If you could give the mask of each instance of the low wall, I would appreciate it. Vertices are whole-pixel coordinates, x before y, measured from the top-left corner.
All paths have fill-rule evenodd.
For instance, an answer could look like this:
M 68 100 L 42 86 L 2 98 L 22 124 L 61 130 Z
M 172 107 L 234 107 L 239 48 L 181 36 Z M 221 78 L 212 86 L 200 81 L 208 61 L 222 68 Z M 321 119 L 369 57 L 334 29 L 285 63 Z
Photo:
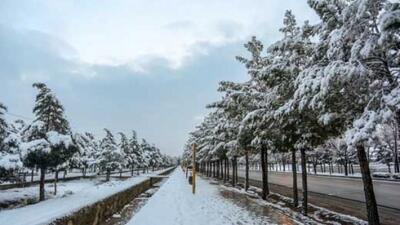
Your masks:
M 58 219 L 51 223 L 51 225 L 96 225 L 104 221 L 109 218 L 114 214 L 118 212 L 126 205 L 142 193 L 151 188 L 154 183 L 159 182 L 162 178 L 154 177 L 156 178 L 150 178 L 129 188 L 124 191 L 115 194 L 91 205 L 87 206 L 72 214 Z M 165 175 L 170 173 L 176 168 L 172 168 L 160 174 L 161 175 Z

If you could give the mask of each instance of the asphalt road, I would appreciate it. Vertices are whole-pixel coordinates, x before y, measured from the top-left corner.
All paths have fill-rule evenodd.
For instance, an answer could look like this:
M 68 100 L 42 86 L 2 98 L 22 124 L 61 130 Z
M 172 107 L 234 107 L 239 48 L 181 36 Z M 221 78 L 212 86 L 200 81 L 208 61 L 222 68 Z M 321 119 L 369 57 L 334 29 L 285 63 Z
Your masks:
M 353 178 L 346 178 L 323 176 L 308 176 L 308 187 L 309 191 L 324 194 L 331 195 L 348 199 L 361 201 L 365 202 L 363 186 L 361 179 Z M 378 204 L 379 205 L 393 208 L 400 209 L 400 182 L 374 180 L 374 189 Z M 274 184 L 283 185 L 288 187 L 292 187 L 292 177 L 291 173 L 283 173 L 269 172 L 269 182 Z M 260 171 L 250 171 L 250 179 L 261 180 L 262 176 Z M 244 170 L 238 170 L 238 177 L 244 177 L 245 174 Z M 298 187 L 301 188 L 301 174 L 298 174 Z

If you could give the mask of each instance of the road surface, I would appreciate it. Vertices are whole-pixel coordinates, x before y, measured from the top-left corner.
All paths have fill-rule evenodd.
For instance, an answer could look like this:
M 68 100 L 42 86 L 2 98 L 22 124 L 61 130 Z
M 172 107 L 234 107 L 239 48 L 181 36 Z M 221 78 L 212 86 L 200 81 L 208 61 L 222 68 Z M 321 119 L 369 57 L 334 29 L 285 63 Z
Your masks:
M 355 178 L 346 178 L 323 176 L 308 176 L 308 190 L 314 192 L 324 194 L 331 195 L 348 199 L 361 201 L 365 202 L 362 180 Z M 400 210 L 400 182 L 374 180 L 374 189 L 378 205 L 398 209 Z M 269 182 L 274 184 L 283 185 L 288 187 L 292 187 L 292 177 L 291 173 L 283 173 L 269 172 Z M 261 180 L 262 176 L 260 171 L 250 171 L 249 175 L 250 179 L 257 180 Z M 238 177 L 245 177 L 245 170 L 238 170 Z M 298 187 L 301 188 L 301 174 L 298 174 Z

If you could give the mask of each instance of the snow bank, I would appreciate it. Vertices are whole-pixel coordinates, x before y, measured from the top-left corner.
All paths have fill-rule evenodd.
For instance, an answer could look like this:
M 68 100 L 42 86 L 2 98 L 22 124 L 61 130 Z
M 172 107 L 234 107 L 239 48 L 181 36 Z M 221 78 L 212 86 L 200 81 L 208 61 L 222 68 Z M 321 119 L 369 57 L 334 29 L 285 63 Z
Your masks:
M 56 219 L 70 214 L 86 206 L 106 198 L 114 194 L 125 190 L 149 178 L 144 176 L 140 176 L 138 177 L 133 177 L 124 181 L 114 181 L 108 182 L 89 188 L 82 189 L 74 194 L 60 198 L 51 199 L 32 205 L 20 208 L 9 210 L 0 211 L 0 224 L 15 225 L 44 225 L 49 223 Z M 162 170 L 160 171 L 154 172 L 154 174 L 158 174 L 167 170 Z

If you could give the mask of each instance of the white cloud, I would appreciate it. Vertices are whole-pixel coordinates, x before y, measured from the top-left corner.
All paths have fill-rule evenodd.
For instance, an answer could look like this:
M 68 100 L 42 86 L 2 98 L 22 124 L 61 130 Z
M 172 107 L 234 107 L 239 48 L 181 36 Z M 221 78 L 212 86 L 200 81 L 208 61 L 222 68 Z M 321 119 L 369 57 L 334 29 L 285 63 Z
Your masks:
M 274 30 L 273 34 L 268 36 L 276 36 L 285 9 L 290 6 L 300 16 L 300 21 L 313 15 L 306 5 L 306 1 L 292 0 L 286 0 L 284 5 L 281 0 L 253 0 L 249 1 L 231 0 L 222 1 L 206 0 L 199 1 L 177 0 L 163 1 L 165 0 L 139 1 L 124 0 L 116 1 L 71 1 L 67 0 L 53 1 L 42 0 L 33 2 L 28 1 L 16 3 L 12 1 L 4 4 L 0 10 L 0 23 L 27 29 L 36 29 L 57 37 L 63 40 L 75 49 L 78 58 L 85 63 L 94 64 L 118 65 L 125 64 L 136 65 L 132 68 L 140 68 L 144 58 L 153 57 L 166 59 L 172 68 L 179 68 L 195 53 L 202 53 L 196 47 L 198 43 L 206 43 L 212 46 L 222 46 L 235 41 L 244 39 L 251 35 L 265 35 L 264 30 Z

